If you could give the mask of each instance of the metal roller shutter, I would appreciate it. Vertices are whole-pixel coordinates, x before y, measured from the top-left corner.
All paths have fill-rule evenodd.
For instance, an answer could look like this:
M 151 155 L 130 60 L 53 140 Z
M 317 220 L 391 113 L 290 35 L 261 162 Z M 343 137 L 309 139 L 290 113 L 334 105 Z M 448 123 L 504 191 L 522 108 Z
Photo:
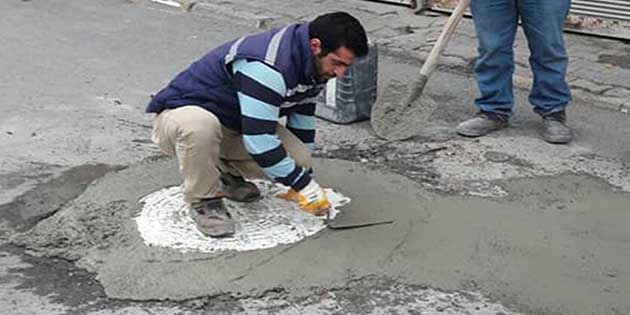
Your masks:
M 571 13 L 577 15 L 589 16 L 610 19 L 615 19 L 619 20 L 630 21 L 630 0 L 572 0 L 572 4 Z M 409 0 L 378 0 L 376 1 L 399 4 L 406 5 L 416 8 L 420 3 L 420 7 L 428 6 L 432 6 L 432 2 L 441 3 L 454 3 L 457 1 L 451 1 Z M 556 0 L 547 0 L 551 2 Z
M 572 14 L 589 16 L 630 21 L 630 0 L 573 0 L 571 11 Z
M 565 25 L 565 30 L 572 32 L 626 40 L 630 40 L 630 0 L 572 0 L 571 13 Z M 417 10 L 428 9 L 439 12 L 446 13 L 451 13 L 458 0 L 369 0 L 374 1 L 404 5 L 408 6 Z M 545 0 L 548 1 L 557 1 L 555 0 Z

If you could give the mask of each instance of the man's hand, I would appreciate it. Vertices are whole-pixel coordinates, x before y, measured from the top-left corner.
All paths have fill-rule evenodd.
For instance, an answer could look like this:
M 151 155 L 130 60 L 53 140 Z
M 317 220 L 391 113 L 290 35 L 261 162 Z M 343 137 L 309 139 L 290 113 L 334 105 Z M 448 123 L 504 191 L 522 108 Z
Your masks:
M 314 215 L 319 216 L 325 215 L 330 210 L 330 205 L 325 192 L 315 180 L 311 179 L 308 185 L 298 192 L 291 188 L 287 193 L 279 194 L 278 197 L 284 199 L 297 202 L 299 207 L 303 210 Z

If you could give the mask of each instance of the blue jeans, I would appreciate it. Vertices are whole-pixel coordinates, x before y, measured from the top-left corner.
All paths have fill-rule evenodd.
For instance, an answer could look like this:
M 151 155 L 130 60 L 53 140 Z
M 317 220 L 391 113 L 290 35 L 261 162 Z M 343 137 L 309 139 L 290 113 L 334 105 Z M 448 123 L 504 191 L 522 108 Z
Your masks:
M 471 9 L 477 35 L 479 57 L 475 66 L 475 75 L 481 94 L 475 101 L 475 105 L 483 111 L 492 112 L 508 118 L 512 115 L 513 99 L 513 86 L 514 58 L 513 47 L 518 21 L 520 17 L 530 52 L 529 62 L 533 73 L 533 85 L 529 97 L 529 101 L 536 112 L 542 115 L 563 110 L 571 99 L 570 90 L 565 80 L 568 60 L 563 38 L 563 24 L 571 6 L 571 0 L 472 0 Z

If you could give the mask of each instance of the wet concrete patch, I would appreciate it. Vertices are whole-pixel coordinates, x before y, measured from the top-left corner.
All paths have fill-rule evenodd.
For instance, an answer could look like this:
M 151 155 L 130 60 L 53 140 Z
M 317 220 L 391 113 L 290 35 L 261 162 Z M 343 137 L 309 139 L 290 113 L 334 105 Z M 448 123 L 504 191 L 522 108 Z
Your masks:
M 15 238 L 20 244 L 47 255 L 58 255 L 74 260 L 80 265 L 97 272 L 108 296 L 125 299 L 167 299 L 178 300 L 230 292 L 254 294 L 278 287 L 301 287 L 321 284 L 344 283 L 347 276 L 345 268 L 328 268 L 331 262 L 319 265 L 319 256 L 342 260 L 332 265 L 342 265 L 348 254 L 347 250 L 331 245 L 348 236 L 378 234 L 381 238 L 360 238 L 355 250 L 372 248 L 376 251 L 395 246 L 399 240 L 384 236 L 394 228 L 385 226 L 338 232 L 326 231 L 299 243 L 267 250 L 242 253 L 229 252 L 218 254 L 183 253 L 161 248 L 147 247 L 142 240 L 132 219 L 140 210 L 139 199 L 148 193 L 180 181 L 176 165 L 171 161 L 158 161 L 153 163 L 144 163 L 107 176 L 92 185 L 80 196 L 53 216 L 41 222 L 30 231 Z M 356 194 L 353 184 L 357 180 L 367 185 L 361 194 L 364 198 L 344 209 L 349 215 L 340 218 L 340 223 L 345 224 L 354 219 L 395 219 L 402 214 L 401 222 L 408 220 L 404 213 L 411 211 L 416 217 L 417 198 L 412 185 L 400 190 L 397 183 L 386 184 L 390 180 L 397 182 L 397 178 L 384 177 L 377 181 L 370 180 L 377 174 L 347 162 L 324 161 L 317 164 L 318 178 L 334 187 L 339 187 L 342 193 L 349 192 Z M 371 260 L 375 255 L 368 249 L 353 265 Z M 406 206 L 394 207 L 386 205 L 390 200 L 397 200 Z M 92 235 L 104 235 L 106 230 L 114 235 L 104 240 Z M 372 270 L 377 267 L 376 261 L 370 261 L 365 268 Z M 113 223 L 108 225 L 102 224 L 100 213 Z M 98 224 L 92 224 L 90 217 Z
M 133 168 L 108 173 L 99 180 L 84 188 L 83 192 L 70 201 L 66 203 L 54 214 L 42 220 L 30 229 L 14 235 L 9 239 L 13 244 L 33 250 L 48 256 L 56 256 L 71 260 L 78 260 L 87 255 L 92 250 L 106 249 L 109 245 L 125 246 L 129 241 L 120 233 L 130 226 L 136 227 L 132 219 L 140 209 L 138 200 L 143 196 L 166 185 L 174 185 L 179 183 L 178 171 L 172 160 L 166 160 L 160 157 L 149 159 L 138 164 Z M 148 172 L 142 167 L 149 164 L 155 167 Z
M 608 183 L 583 175 L 556 175 L 552 177 L 521 179 L 503 183 L 511 198 L 497 200 L 431 193 L 405 177 L 354 162 L 316 159 L 317 180 L 338 189 L 353 200 L 339 220 L 393 220 L 394 224 L 347 231 L 325 231 L 298 243 L 260 251 L 209 253 L 183 253 L 173 250 L 145 246 L 132 219 L 140 210 L 139 198 L 151 192 L 180 182 L 177 166 L 168 160 L 143 163 L 105 177 L 92 185 L 69 206 L 35 226 L 36 233 L 22 235 L 22 244 L 33 244 L 32 249 L 44 254 L 57 253 L 77 260 L 77 264 L 94 272 L 109 298 L 141 300 L 185 300 L 213 296 L 230 296 L 237 299 L 248 297 L 259 299 L 272 291 L 286 292 L 288 300 L 326 288 L 346 288 L 354 280 L 377 275 L 390 279 L 405 279 L 406 284 L 424 286 L 444 291 L 470 289 L 483 292 L 502 304 L 514 305 L 515 310 L 532 314 L 575 314 L 608 313 L 613 307 L 626 313 L 624 297 L 630 295 L 630 270 L 623 258 L 630 256 L 626 243 L 630 235 L 622 225 L 630 220 L 624 206 L 630 199 L 627 194 L 612 192 Z M 55 228 L 74 241 L 59 244 L 57 248 L 38 246 Z M 97 213 L 103 213 L 114 225 L 88 224 Z M 98 227 L 113 234 L 105 240 L 90 236 Z M 85 207 L 88 202 L 97 206 Z
M 72 168 L 64 172 L 59 176 L 52 179 L 46 182 L 38 184 L 26 193 L 18 197 L 13 201 L 7 204 L 0 205 L 0 218 L 8 221 L 19 231 L 23 231 L 31 227 L 41 220 L 53 214 L 61 208 L 64 204 L 80 195 L 91 182 L 114 170 L 118 170 L 122 168 L 103 164 L 92 164 L 90 165 L 84 165 Z
M 630 310 L 621 297 L 630 293 L 630 270 L 625 259 L 630 253 L 624 241 L 630 239 L 630 232 L 624 231 L 622 226 L 630 217 L 626 205 L 630 198 L 630 194 L 612 192 L 610 185 L 599 179 L 590 176 L 568 175 L 513 180 L 505 186 L 511 197 L 506 200 L 493 201 L 470 197 L 466 198 L 447 197 L 438 199 L 430 205 L 434 214 L 421 233 L 412 233 L 409 238 L 425 244 L 423 252 L 418 250 L 424 246 L 407 247 L 407 255 L 422 258 L 424 268 L 441 262 L 440 271 L 449 270 L 479 288 L 505 303 L 520 305 L 518 309 L 529 314 L 604 314 L 616 309 Z M 616 270 L 615 275 L 624 274 L 624 279 L 607 277 L 605 270 Z M 424 274 L 429 280 L 432 275 Z
M 124 245 L 124 240 L 116 238 L 135 210 L 135 205 L 123 200 L 114 200 L 102 205 L 90 201 L 70 203 L 63 208 L 58 215 L 54 215 L 41 221 L 31 229 L 14 235 L 10 239 L 11 243 L 26 248 L 42 252 L 49 256 L 58 256 L 73 261 L 82 258 L 92 249 L 105 248 L 113 244 Z

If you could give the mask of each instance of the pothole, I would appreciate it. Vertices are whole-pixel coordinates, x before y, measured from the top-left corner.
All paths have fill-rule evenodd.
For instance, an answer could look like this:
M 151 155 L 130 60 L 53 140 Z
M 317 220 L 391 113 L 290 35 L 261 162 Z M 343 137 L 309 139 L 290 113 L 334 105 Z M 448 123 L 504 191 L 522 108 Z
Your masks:
M 286 244 L 295 243 L 320 231 L 326 227 L 323 218 L 311 215 L 299 209 L 295 203 L 289 202 L 275 197 L 288 189 L 281 185 L 256 179 L 255 183 L 259 188 L 263 197 L 260 201 L 249 203 L 238 203 L 225 199 L 226 206 L 237 224 L 237 229 L 234 237 L 224 238 L 211 238 L 203 235 L 196 229 L 195 224 L 188 213 L 188 205 L 184 202 L 181 186 L 165 188 L 150 194 L 140 200 L 144 205 L 139 216 L 135 219 L 140 233 L 146 245 L 171 248 L 184 252 L 195 251 L 208 253 L 228 250 L 243 251 L 264 249 Z M 326 189 L 327 195 L 333 207 L 329 218 L 334 218 L 339 212 L 338 208 L 349 203 L 350 199 L 331 189 Z

